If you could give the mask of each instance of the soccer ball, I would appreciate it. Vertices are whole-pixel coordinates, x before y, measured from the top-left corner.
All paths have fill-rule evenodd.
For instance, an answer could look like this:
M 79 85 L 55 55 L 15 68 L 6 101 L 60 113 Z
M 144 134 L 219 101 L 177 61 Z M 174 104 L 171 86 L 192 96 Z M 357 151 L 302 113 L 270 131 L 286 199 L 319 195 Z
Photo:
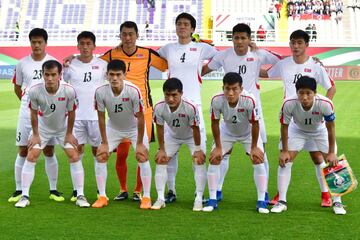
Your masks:
M 344 184 L 345 181 L 344 178 L 338 175 L 335 175 L 334 184 L 335 186 L 340 187 Z

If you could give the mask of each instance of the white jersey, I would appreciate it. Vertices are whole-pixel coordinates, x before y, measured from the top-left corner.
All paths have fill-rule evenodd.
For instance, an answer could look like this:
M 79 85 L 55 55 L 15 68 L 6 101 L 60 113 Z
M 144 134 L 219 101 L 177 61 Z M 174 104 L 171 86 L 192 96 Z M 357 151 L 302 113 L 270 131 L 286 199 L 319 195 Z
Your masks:
M 201 86 L 202 84 L 201 73 L 203 61 L 212 58 L 216 53 L 216 49 L 208 44 L 202 43 L 191 42 L 188 44 L 183 45 L 179 43 L 170 43 L 159 49 L 160 56 L 166 59 L 168 63 L 169 78 L 175 77 L 179 79 L 183 85 L 183 96 L 196 104 L 201 104 Z
M 274 65 L 281 60 L 279 57 L 265 50 L 261 49 L 254 52 L 248 51 L 245 55 L 241 56 L 237 55 L 233 47 L 231 47 L 220 52 L 212 58 L 208 65 L 209 69 L 216 70 L 223 67 L 225 73 L 231 72 L 235 72 L 240 74 L 242 78 L 243 82 L 243 88 L 254 95 L 259 102 L 260 99 L 260 94 L 259 73 L 262 65 L 269 64 Z
M 98 87 L 106 83 L 106 68 L 107 64 L 104 60 L 94 57 L 89 63 L 83 63 L 77 58 L 72 61 L 69 67 L 65 68 L 63 75 L 63 79 L 74 87 L 79 101 L 79 106 L 76 112 L 76 120 L 98 120 L 97 113 L 93 106 L 94 103 L 93 98 L 94 100 L 95 91 Z
M 223 120 L 220 125 L 220 130 L 228 135 L 236 137 L 243 137 L 248 136 L 251 132 L 251 123 L 260 119 L 259 114 L 256 103 L 256 100 L 254 96 L 245 90 L 244 89 L 240 95 L 239 100 L 235 108 L 230 107 L 228 102 L 225 97 L 223 93 L 213 96 L 210 109 L 211 119 L 220 119 L 221 115 L 223 116 Z
M 158 125 L 162 125 L 166 122 L 168 128 L 166 128 L 168 134 L 172 137 L 176 139 L 185 139 L 192 138 L 193 136 L 192 126 L 199 126 L 200 122 L 199 117 L 199 113 L 196 105 L 185 99 L 182 99 L 177 109 L 172 113 L 168 105 L 164 100 L 156 104 L 154 108 L 154 112 L 153 117 L 154 123 Z
M 313 105 L 309 111 L 305 111 L 302 106 L 296 95 L 293 96 L 285 100 L 282 106 L 280 116 L 280 122 L 283 124 L 293 124 L 294 127 L 305 132 L 310 133 L 316 133 L 326 128 L 324 120 L 327 121 L 334 121 L 335 117 L 333 104 L 331 100 L 319 94 L 316 93 Z
M 106 84 L 96 89 L 95 96 L 95 107 L 97 111 L 104 112 L 107 110 L 109 118 L 108 120 L 107 127 L 114 129 L 121 132 L 132 132 L 137 131 L 137 120 L 134 114 L 138 113 L 143 111 L 143 102 L 141 96 L 140 90 L 134 85 L 127 81 L 123 81 L 123 88 L 119 96 L 115 96 L 111 88 L 110 84 Z
M 29 107 L 34 110 L 37 110 L 39 115 L 39 131 L 46 134 L 47 133 L 52 134 L 61 132 L 66 131 L 67 123 L 67 112 L 76 110 L 77 106 L 77 100 L 76 93 L 73 87 L 66 83 L 59 81 L 59 88 L 54 95 L 50 95 L 47 91 L 45 87 L 45 83 L 39 83 L 30 88 L 29 95 Z
M 306 62 L 302 64 L 298 64 L 294 62 L 292 55 L 282 60 L 276 64 L 268 70 L 268 74 L 269 78 L 281 78 L 283 82 L 284 90 L 284 97 L 287 98 L 296 94 L 296 90 L 295 85 L 296 81 L 302 76 L 306 76 L 313 77 L 317 82 L 319 84 L 326 90 L 332 87 L 334 83 L 329 77 L 325 69 L 321 64 L 314 61 L 311 56 Z

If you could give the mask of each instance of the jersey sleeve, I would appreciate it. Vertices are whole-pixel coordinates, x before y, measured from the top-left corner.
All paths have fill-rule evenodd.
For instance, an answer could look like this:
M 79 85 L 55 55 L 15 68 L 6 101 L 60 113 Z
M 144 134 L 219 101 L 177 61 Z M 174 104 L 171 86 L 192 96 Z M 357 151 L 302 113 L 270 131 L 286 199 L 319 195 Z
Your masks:
M 222 67 L 223 66 L 222 59 L 223 54 L 221 53 L 217 53 L 210 61 L 208 64 L 208 67 L 213 70 L 216 70 Z
M 20 62 L 16 65 L 13 78 L 13 84 L 20 86 L 22 86 L 23 82 L 23 78 L 22 67 L 21 62 Z
M 131 99 L 133 106 L 133 110 L 134 114 L 141 112 L 143 112 L 144 105 L 141 96 L 139 89 L 138 89 L 135 87 L 133 87 L 131 95 Z
M 217 50 L 215 49 L 216 48 L 210 45 L 205 43 L 201 43 L 203 46 L 201 59 L 203 60 L 207 60 L 212 58 L 217 54 Z
M 158 50 L 159 55 L 163 58 L 166 59 L 168 59 L 168 50 L 167 50 L 169 45 L 166 45 L 162 47 Z
M 67 107 L 67 111 L 72 112 L 70 111 L 75 111 L 78 106 L 78 101 L 77 96 L 75 91 L 72 87 L 68 86 L 67 88 L 67 92 L 68 98 L 66 109 Z
M 200 120 L 198 108 L 194 105 L 192 105 L 191 110 L 189 112 L 188 117 L 189 115 L 188 121 L 189 119 L 189 125 L 192 126 L 199 126 L 200 122 Z
M 212 99 L 211 105 L 210 107 L 210 111 L 211 119 L 214 120 L 219 120 L 221 116 L 221 104 L 219 98 L 219 96 L 214 96 Z
M 94 100 L 95 110 L 102 112 L 105 112 L 105 106 L 104 97 L 103 99 L 101 92 L 102 94 L 101 88 L 98 88 L 95 92 Z
M 247 117 L 250 123 L 252 123 L 259 120 L 260 118 L 259 111 L 256 102 L 255 98 L 252 96 L 248 96 L 246 99 L 247 103 L 246 105 Z
M 289 125 L 292 117 L 291 111 L 291 107 L 292 101 L 285 100 L 283 103 L 282 107 L 280 111 L 280 123 L 283 124 Z
M 260 59 L 261 64 L 267 64 L 274 65 L 281 60 L 281 57 L 269 51 L 263 49 L 259 49 L 257 52 L 258 55 Z
M 333 80 L 331 79 L 323 66 L 320 66 L 320 63 L 316 63 L 318 67 L 316 72 L 317 76 L 314 78 L 317 79 L 318 83 L 319 84 L 326 90 L 330 89 L 334 84 Z
M 39 105 L 37 99 L 36 91 L 35 89 L 37 88 L 30 88 L 29 93 L 29 100 L 28 98 L 29 104 L 29 108 L 33 110 L 38 110 Z
M 111 57 L 112 51 L 112 49 L 109 50 L 101 56 L 100 57 L 101 59 L 107 62 L 110 62 L 112 59 L 112 55 Z
M 282 62 L 279 62 L 274 65 L 267 71 L 269 78 L 280 78 L 281 76 L 281 70 Z
M 166 60 L 164 58 L 160 57 L 159 53 L 151 49 L 149 49 L 150 65 L 163 72 L 167 70 L 168 69 L 168 65 Z
M 154 109 L 153 116 L 153 121 L 155 124 L 163 126 L 164 124 L 164 120 L 161 113 L 162 104 L 157 104 Z
M 322 101 L 321 108 L 322 113 L 325 121 L 327 122 L 331 122 L 335 120 L 335 114 L 333 104 L 331 100 L 329 99 L 325 100 L 327 101 Z

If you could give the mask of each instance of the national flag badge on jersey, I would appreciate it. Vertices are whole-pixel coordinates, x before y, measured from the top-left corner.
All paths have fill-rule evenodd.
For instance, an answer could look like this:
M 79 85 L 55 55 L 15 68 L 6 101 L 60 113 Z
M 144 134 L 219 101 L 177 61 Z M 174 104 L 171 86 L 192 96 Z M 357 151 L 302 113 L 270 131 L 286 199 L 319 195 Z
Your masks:
M 91 69 L 99 69 L 99 66 L 95 65 L 91 67 L 93 68 Z
M 329 191 L 332 196 L 341 196 L 347 194 L 356 189 L 358 183 L 356 178 L 353 173 L 344 154 L 338 157 L 339 162 L 337 166 L 333 167 L 328 166 L 322 169 L 322 173 L 323 179 Z

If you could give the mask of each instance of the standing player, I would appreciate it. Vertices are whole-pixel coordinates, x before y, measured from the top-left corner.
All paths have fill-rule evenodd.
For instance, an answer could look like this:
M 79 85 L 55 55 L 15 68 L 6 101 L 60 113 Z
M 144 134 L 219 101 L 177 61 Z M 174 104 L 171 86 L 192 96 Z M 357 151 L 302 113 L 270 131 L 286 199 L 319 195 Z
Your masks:
M 262 140 L 259 136 L 259 112 L 257 108 L 257 102 L 253 95 L 242 88 L 242 77 L 236 72 L 228 72 L 223 79 L 223 93 L 213 96 L 211 104 L 211 125 L 214 141 L 213 149 L 210 156 L 210 164 L 208 168 L 208 185 L 210 194 L 210 198 L 203 210 L 209 212 L 217 208 L 217 186 L 220 173 L 220 163 L 224 155 L 229 153 L 232 148 L 234 143 L 239 142 L 242 144 L 247 154 L 249 155 L 254 167 L 254 179 L 257 190 L 257 203 L 256 208 L 259 213 L 269 213 L 266 202 L 264 201 L 267 188 L 267 178 L 266 169 L 264 163 L 264 153 Z M 221 114 L 224 118 L 219 125 Z
M 48 37 L 46 30 L 38 28 L 33 28 L 29 34 L 29 38 L 32 51 L 31 55 L 27 56 L 18 62 L 13 80 L 15 93 L 21 101 L 21 104 L 17 129 L 16 144 L 18 147 L 18 154 L 15 163 L 15 176 L 16 190 L 8 200 L 10 202 L 17 202 L 20 198 L 22 193 L 21 184 L 21 173 L 28 151 L 28 140 L 31 129 L 30 112 L 28 105 L 28 92 L 31 86 L 38 82 L 42 81 L 42 65 L 46 60 L 56 59 L 46 53 L 46 49 Z M 58 162 L 54 153 L 54 141 L 48 141 L 49 145 L 44 148 L 45 162 L 45 167 L 49 182 L 50 188 L 50 194 L 49 198 L 58 201 L 64 201 L 64 197 L 57 191 L 58 169 Z
M 75 59 L 73 59 L 69 67 L 65 68 L 63 76 L 64 80 L 72 85 L 76 91 L 79 102 L 79 106 L 76 111 L 76 117 L 74 127 L 74 134 L 78 141 L 78 149 L 80 161 L 83 159 L 84 148 L 84 144 L 87 143 L 91 145 L 95 162 L 96 151 L 101 142 L 100 131 L 99 133 L 97 113 L 93 106 L 93 100 L 96 88 L 106 83 L 106 62 L 98 58 L 93 56 L 93 52 L 96 46 L 95 44 L 96 38 L 92 32 L 84 31 L 77 36 L 77 47 L 80 52 L 80 56 Z M 72 201 L 76 201 L 77 194 L 75 190 L 73 191 Z M 72 178 L 74 190 L 75 189 L 74 179 Z
M 194 17 L 187 13 L 182 13 L 177 16 L 175 21 L 176 27 L 176 33 L 178 37 L 178 42 L 174 43 L 170 43 L 166 45 L 159 50 L 160 55 L 168 61 L 169 78 L 176 78 L 180 79 L 183 85 L 183 94 L 185 98 L 190 100 L 197 106 L 199 113 L 201 138 L 202 144 L 206 145 L 206 134 L 201 105 L 201 87 L 202 83 L 201 76 L 201 70 L 204 60 L 207 60 L 213 57 L 216 53 L 215 48 L 205 43 L 197 43 L 192 41 L 192 34 L 195 30 L 196 26 L 196 21 Z M 167 169 L 168 175 L 168 193 L 166 197 L 166 202 L 172 202 L 176 200 L 175 179 L 178 167 L 177 154 L 175 154 L 173 158 L 169 161 Z M 197 176 L 203 176 L 203 181 L 206 181 L 206 169 L 205 165 L 195 165 L 195 171 L 198 171 Z
M 266 72 L 262 72 L 262 77 L 277 78 L 281 78 L 283 82 L 284 92 L 284 97 L 287 98 L 296 94 L 295 84 L 301 76 L 306 76 L 313 77 L 326 91 L 326 98 L 332 99 L 336 91 L 334 83 L 329 77 L 324 67 L 318 62 L 317 62 L 311 57 L 306 54 L 306 50 L 309 45 L 309 36 L 304 30 L 295 30 L 290 36 L 290 48 L 293 55 L 280 61 Z M 318 148 L 312 140 L 310 140 L 305 144 L 304 149 L 310 152 L 310 156 L 315 164 L 317 178 L 319 183 L 322 194 L 322 198 L 321 207 L 331 207 L 332 204 L 330 195 L 322 179 L 321 172 L 321 165 L 323 161 L 323 157 L 320 153 Z M 277 193 L 271 204 L 276 204 L 279 196 Z
M 156 164 L 155 182 L 158 195 L 158 199 L 151 208 L 157 210 L 165 206 L 165 200 L 164 196 L 167 177 L 167 163 L 178 151 L 182 144 L 186 144 L 189 148 L 193 157 L 193 169 L 196 169 L 196 165 L 205 165 L 205 159 L 206 145 L 201 145 L 201 138 L 199 124 L 199 118 L 197 106 L 182 98 L 183 93 L 182 88 L 182 84 L 180 80 L 176 78 L 171 78 L 166 80 L 163 86 L 163 89 L 165 100 L 156 104 L 154 110 L 154 121 L 156 125 L 159 146 L 159 150 L 156 156 Z M 193 207 L 193 211 L 202 211 L 202 199 L 205 186 L 205 182 L 202 175 L 199 176 L 199 171 L 194 171 L 194 175 L 196 187 L 196 196 Z M 166 128 L 164 128 L 164 123 L 168 124 Z
M 262 112 L 260 93 L 259 74 L 262 65 L 268 64 L 275 65 L 281 58 L 263 49 L 259 49 L 256 51 L 250 51 L 251 37 L 251 28 L 247 25 L 242 23 L 234 26 L 232 32 L 233 48 L 229 48 L 218 53 L 208 64 L 203 67 L 202 76 L 212 71 L 223 67 L 225 73 L 232 72 L 236 72 L 242 77 L 244 89 L 255 96 L 260 118 L 259 120 L 260 130 L 260 135 L 265 147 L 267 141 L 264 118 Z M 220 202 L 222 198 L 222 188 L 225 177 L 229 167 L 229 154 L 226 154 L 222 160 L 220 166 L 220 176 L 217 191 L 217 198 Z M 269 166 L 266 156 L 264 162 L 266 169 L 267 175 L 269 175 Z
M 96 179 L 100 197 L 91 207 L 97 208 L 106 207 L 108 203 L 105 191 L 107 174 L 107 161 L 113 149 L 117 147 L 122 140 L 126 139 L 130 139 L 135 149 L 135 154 L 140 170 L 140 174 L 144 190 L 144 195 L 141 201 L 140 209 L 149 209 L 151 206 L 150 194 L 151 180 L 151 171 L 150 164 L 148 160 L 148 144 L 147 135 L 144 136 L 145 124 L 142 99 L 139 88 L 125 80 L 126 64 L 120 60 L 111 60 L 107 66 L 107 76 L 110 83 L 102 86 L 97 89 L 95 93 L 95 106 L 98 113 L 99 126 L 102 142 L 97 151 L 97 160 L 95 169 L 96 175 Z M 109 117 L 107 127 L 105 123 L 105 111 L 107 111 Z
M 333 104 L 331 100 L 319 94 L 316 94 L 316 79 L 306 76 L 302 76 L 296 81 L 295 86 L 297 94 L 286 98 L 282 106 L 280 115 L 281 131 L 281 139 L 280 146 L 281 150 L 279 158 L 278 179 L 279 202 L 271 209 L 271 212 L 279 213 L 287 210 L 286 199 L 286 195 L 291 177 L 291 169 L 295 158 L 299 151 L 303 149 L 308 141 L 311 140 L 317 148 L 319 154 L 323 157 L 322 161 L 315 162 L 319 165 L 325 165 L 324 158 L 332 166 L 336 166 L 338 161 L 335 150 L 335 117 Z M 334 205 L 333 209 L 336 214 L 347 214 L 341 202 L 341 197 L 334 197 Z
M 29 106 L 31 109 L 31 117 L 32 133 L 28 144 L 29 150 L 22 172 L 22 196 L 15 206 L 23 208 L 30 204 L 29 197 L 29 191 L 35 175 L 35 165 L 42 151 L 50 140 L 57 140 L 64 150 L 69 160 L 72 178 L 74 179 L 75 187 L 78 193 L 76 204 L 81 207 L 88 207 L 90 206 L 83 194 L 84 182 L 84 172 L 82 163 L 79 159 L 78 153 L 76 148 L 77 144 L 77 140 L 72 134 L 75 117 L 75 110 L 77 106 L 77 100 L 75 90 L 69 85 L 60 81 L 62 68 L 61 64 L 55 60 L 49 60 L 44 63 L 42 67 L 44 82 L 34 85 L 29 92 Z

